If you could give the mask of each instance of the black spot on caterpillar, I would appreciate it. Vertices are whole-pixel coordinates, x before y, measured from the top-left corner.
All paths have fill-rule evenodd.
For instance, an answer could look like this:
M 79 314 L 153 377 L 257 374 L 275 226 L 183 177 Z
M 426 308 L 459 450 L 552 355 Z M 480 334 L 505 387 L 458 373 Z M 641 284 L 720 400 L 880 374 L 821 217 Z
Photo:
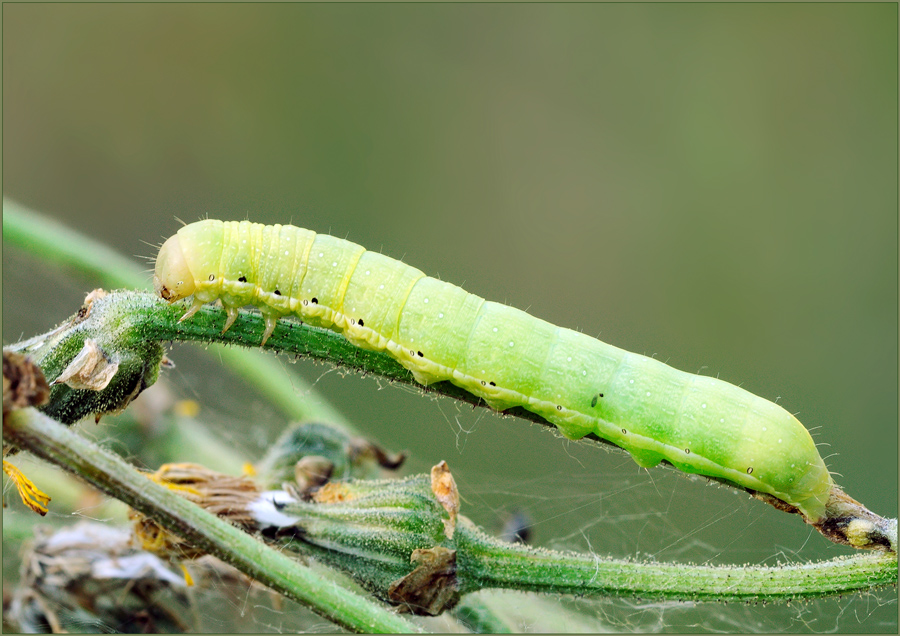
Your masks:
M 157 292 L 170 302 L 193 295 L 193 304 L 181 320 L 192 316 L 204 303 L 221 300 L 228 315 L 224 329 L 231 327 L 239 307 L 253 303 L 265 317 L 264 344 L 280 317 L 291 314 L 312 325 L 335 329 L 357 346 L 384 351 L 400 361 L 423 386 L 445 380 L 457 384 L 500 411 L 519 406 L 542 416 L 572 440 L 593 433 L 626 449 L 640 466 L 651 467 L 664 459 L 683 471 L 720 478 L 742 487 L 769 494 L 797 508 L 813 523 L 821 518 L 833 482 L 808 432 L 791 414 L 775 404 L 719 379 L 684 373 L 646 356 L 630 353 L 577 332 L 556 327 L 516 309 L 479 298 L 451 284 L 431 278 L 415 268 L 341 239 L 290 226 L 207 220 L 185 226 L 165 243 L 158 254 L 154 281 Z M 349 316 L 361 314 L 369 318 L 352 325 Z

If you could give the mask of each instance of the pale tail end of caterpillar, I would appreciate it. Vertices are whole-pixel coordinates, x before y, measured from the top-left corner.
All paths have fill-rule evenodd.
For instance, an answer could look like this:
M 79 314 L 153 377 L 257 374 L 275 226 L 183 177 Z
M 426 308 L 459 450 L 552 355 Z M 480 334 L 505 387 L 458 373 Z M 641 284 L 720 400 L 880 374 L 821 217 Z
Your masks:
M 157 259 L 154 280 L 156 292 L 170 302 L 193 296 L 193 303 L 181 320 L 191 317 L 203 304 L 220 299 L 227 313 L 226 331 L 243 305 L 255 305 L 265 317 L 264 344 L 282 316 L 294 315 L 309 324 L 339 331 L 355 346 L 386 352 L 400 362 L 423 386 L 446 380 L 480 397 L 499 412 L 518 405 L 545 418 L 571 440 L 593 433 L 627 450 L 639 465 L 650 468 L 665 460 L 685 472 L 717 478 L 776 498 L 796 508 L 813 524 L 822 518 L 834 483 L 809 433 L 799 421 L 780 406 L 718 379 L 681 372 L 654 359 L 625 351 L 575 331 L 557 327 L 514 308 L 483 299 L 393 259 L 338 238 L 291 226 L 205 220 L 185 226 L 163 244 Z

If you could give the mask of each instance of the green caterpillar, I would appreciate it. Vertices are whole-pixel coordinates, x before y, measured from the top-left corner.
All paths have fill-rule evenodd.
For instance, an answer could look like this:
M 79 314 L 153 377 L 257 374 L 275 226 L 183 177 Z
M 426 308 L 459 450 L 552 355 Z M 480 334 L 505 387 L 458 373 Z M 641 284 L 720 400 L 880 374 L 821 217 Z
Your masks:
M 719 478 L 745 488 L 769 494 L 797 508 L 812 523 L 822 519 L 832 485 L 831 477 L 806 428 L 783 408 L 724 381 L 679 371 L 656 360 L 625 351 L 575 331 L 557 327 L 514 308 L 483 299 L 393 259 L 338 238 L 291 226 L 205 220 L 185 226 L 163 244 L 156 262 L 154 282 L 157 293 L 170 302 L 193 295 L 193 304 L 181 319 L 189 319 L 203 304 L 220 299 L 227 313 L 226 331 L 243 305 L 256 305 L 265 318 L 264 344 L 282 316 L 295 315 L 308 324 L 337 330 L 356 346 L 390 353 L 423 385 L 447 380 L 482 398 L 498 412 L 518 405 L 545 418 L 572 440 L 593 433 L 627 450 L 640 466 L 653 467 L 664 459 L 685 472 Z

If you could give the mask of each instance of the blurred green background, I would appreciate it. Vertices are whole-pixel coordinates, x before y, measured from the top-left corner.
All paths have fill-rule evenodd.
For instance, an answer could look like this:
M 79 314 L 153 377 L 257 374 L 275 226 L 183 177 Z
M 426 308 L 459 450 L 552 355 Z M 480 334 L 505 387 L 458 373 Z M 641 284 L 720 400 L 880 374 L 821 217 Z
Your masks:
M 810 428 L 839 484 L 878 513 L 897 516 L 898 440 L 897 6 L 893 4 L 388 4 L 160 4 L 4 4 L 3 9 L 3 193 L 133 255 L 152 258 L 161 239 L 200 217 L 290 223 L 350 239 L 487 297 L 680 368 L 720 377 L 783 405 Z M 419 472 L 445 458 L 459 481 L 465 514 L 488 527 L 513 506 L 529 511 L 538 543 L 619 556 L 736 563 L 821 558 L 847 553 L 776 510 L 664 470 L 640 471 L 628 457 L 562 441 L 535 426 L 462 407 L 305 362 L 293 365 L 362 430 L 388 447 L 411 449 L 410 471 Z M 3 250 L 3 341 L 7 343 L 44 331 L 72 313 L 96 282 L 38 266 L 19 250 Z M 257 399 L 246 396 L 199 348 L 179 347 L 169 379 L 181 395 L 195 398 L 225 423 L 222 437 L 259 455 L 284 424 Z M 721 625 L 702 614 L 661 614 L 660 627 L 691 630 L 713 625 L 722 629 L 896 631 L 896 607 L 865 598 L 782 609 L 714 608 Z M 635 612 L 634 606 L 600 609 L 615 626 L 614 611 Z

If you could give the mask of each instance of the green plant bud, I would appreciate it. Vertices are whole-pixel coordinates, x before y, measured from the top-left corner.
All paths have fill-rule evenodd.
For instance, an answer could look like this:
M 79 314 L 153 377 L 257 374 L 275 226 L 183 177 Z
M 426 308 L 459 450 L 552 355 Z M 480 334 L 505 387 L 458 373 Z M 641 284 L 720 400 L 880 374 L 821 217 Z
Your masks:
M 145 389 L 155 383 L 164 360 L 164 350 L 159 342 L 145 338 L 128 328 L 126 316 L 130 303 L 103 303 L 107 292 L 96 290 L 90 294 L 77 314 L 48 333 L 18 344 L 13 350 L 27 354 L 42 370 L 51 387 L 49 401 L 40 408 L 45 414 L 65 424 L 72 424 L 92 413 L 98 422 L 103 414 L 120 412 Z
M 301 492 L 309 487 L 321 485 L 325 480 L 370 479 L 380 476 L 380 468 L 396 469 L 403 461 L 406 455 L 388 453 L 366 439 L 349 434 L 346 430 L 335 425 L 317 422 L 300 422 L 289 427 L 270 448 L 256 468 L 260 483 L 267 488 L 280 488 L 284 482 L 292 482 L 298 477 L 297 463 L 305 458 L 319 457 L 331 465 L 331 471 L 319 483 L 299 484 Z M 311 479 L 311 475 L 304 475 L 306 479 Z
M 433 481 L 427 474 L 396 481 L 354 481 L 329 483 L 314 493 L 311 501 L 302 501 L 283 491 L 267 491 L 249 506 L 264 534 L 271 540 L 277 540 L 289 547 L 299 540 L 303 542 L 302 551 L 346 572 L 381 599 L 394 603 L 403 602 L 403 598 L 391 595 L 392 586 L 418 569 L 421 564 L 412 562 L 413 556 L 440 547 L 454 553 L 454 540 L 448 539 L 445 529 L 452 516 L 433 491 Z M 454 577 L 449 583 L 451 587 L 456 586 Z

